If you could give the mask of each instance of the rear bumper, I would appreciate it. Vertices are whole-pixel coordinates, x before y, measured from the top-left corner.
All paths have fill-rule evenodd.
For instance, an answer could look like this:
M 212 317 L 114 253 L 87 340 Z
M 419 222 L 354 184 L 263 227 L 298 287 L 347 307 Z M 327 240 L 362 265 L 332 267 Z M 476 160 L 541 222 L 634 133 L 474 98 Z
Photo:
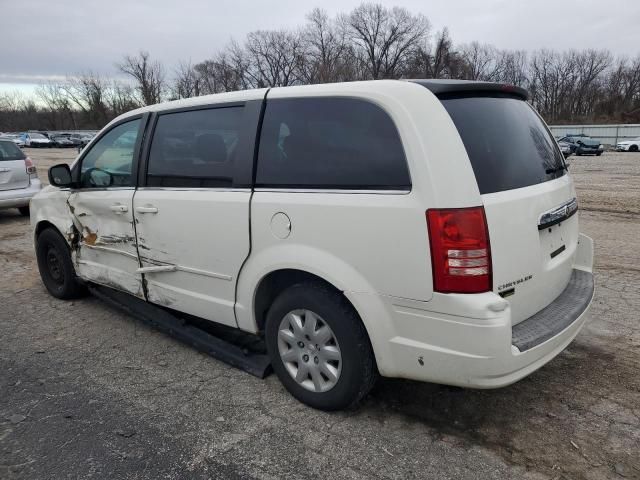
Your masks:
M 28 206 L 31 198 L 39 192 L 42 188 L 42 184 L 39 179 L 32 179 L 30 183 L 29 187 L 21 189 L 0 191 L 0 208 L 14 208 Z
M 397 298 L 375 296 L 386 313 L 386 319 L 379 323 L 388 328 L 382 336 L 369 331 L 380 372 L 384 376 L 395 377 L 475 388 L 496 388 L 511 384 L 535 371 L 559 354 L 575 337 L 585 323 L 594 292 L 593 276 L 591 272 L 593 257 L 593 243 L 589 237 L 581 235 L 571 280 L 565 290 L 546 308 L 512 328 L 508 302 L 492 292 L 472 295 L 435 294 L 430 302 L 420 302 Z M 362 304 L 364 309 L 376 308 L 372 298 L 364 299 L 362 294 L 347 294 L 357 307 Z M 369 307 L 364 305 L 363 300 L 368 300 Z

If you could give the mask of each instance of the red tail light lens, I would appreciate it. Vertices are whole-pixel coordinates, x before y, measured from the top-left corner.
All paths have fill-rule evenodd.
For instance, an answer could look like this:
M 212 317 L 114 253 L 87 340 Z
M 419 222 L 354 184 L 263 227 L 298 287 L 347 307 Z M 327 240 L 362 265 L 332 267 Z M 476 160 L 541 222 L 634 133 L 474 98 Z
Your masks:
M 426 213 L 430 244 L 434 285 L 434 291 L 442 293 L 477 293 L 490 291 L 492 286 L 491 256 L 487 224 L 483 206 L 458 209 L 430 209 Z
M 37 175 L 37 170 L 32 160 L 28 157 L 27 156 L 24 160 L 27 173 L 30 175 Z

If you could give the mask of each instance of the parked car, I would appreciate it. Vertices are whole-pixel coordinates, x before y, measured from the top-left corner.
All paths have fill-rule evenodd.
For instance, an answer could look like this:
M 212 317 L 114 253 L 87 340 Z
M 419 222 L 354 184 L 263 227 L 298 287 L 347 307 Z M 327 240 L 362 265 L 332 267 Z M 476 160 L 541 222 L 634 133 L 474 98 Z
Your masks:
M 484 82 L 386 80 L 252 90 L 199 97 L 152 106 L 124 114 L 107 125 L 71 166 L 60 164 L 49 169 L 50 185 L 32 200 L 32 223 L 39 268 L 44 285 L 53 296 L 66 299 L 81 295 L 85 284 L 96 284 L 130 294 L 128 298 L 233 327 L 264 337 L 274 371 L 291 394 L 312 407 L 329 410 L 345 408 L 364 397 L 379 375 L 470 387 L 491 388 L 511 384 L 542 366 L 566 348 L 584 324 L 593 295 L 593 242 L 579 231 L 575 188 L 555 139 L 527 101 L 527 91 L 517 87 Z
M 564 141 L 559 141 L 558 144 L 563 155 L 565 159 L 572 155 L 573 153 L 572 145 L 571 144 Z
M 43 147 L 51 147 L 52 145 L 51 140 L 41 133 L 35 132 L 26 132 L 21 134 L 21 138 L 24 142 L 26 147 L 36 148 Z
M 604 148 L 600 141 L 591 138 L 583 135 L 570 135 L 562 138 L 557 142 L 568 144 L 576 156 L 587 155 L 593 155 L 600 156 L 604 152 Z
M 50 140 L 51 140 L 53 146 L 60 148 L 76 147 L 76 143 L 72 141 L 70 137 L 57 135 L 59 136 L 52 136 Z
M 36 168 L 32 160 L 10 139 L 4 139 L 0 138 L 0 208 L 4 209 L 9 208 L 18 208 L 21 214 L 27 216 L 29 215 L 29 203 L 32 197 L 41 190 L 42 186 L 37 174 Z
M 80 134 L 78 137 L 78 143 L 77 148 L 78 146 L 78 152 L 80 152 L 87 144 L 91 142 L 91 141 L 95 136 L 95 134 Z
M 616 146 L 616 151 L 621 151 L 638 152 L 640 147 L 640 137 L 634 139 L 618 142 Z
M 25 143 L 19 135 L 7 133 L 0 136 L 3 139 L 8 140 L 6 139 L 13 141 L 17 146 L 21 148 L 25 146 Z

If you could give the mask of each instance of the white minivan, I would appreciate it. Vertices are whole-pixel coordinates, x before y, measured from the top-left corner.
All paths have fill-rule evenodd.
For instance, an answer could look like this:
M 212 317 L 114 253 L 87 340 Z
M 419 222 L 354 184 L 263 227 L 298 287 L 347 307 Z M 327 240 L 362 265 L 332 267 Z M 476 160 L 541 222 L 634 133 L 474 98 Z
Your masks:
M 50 185 L 32 200 L 31 217 L 39 268 L 46 288 L 57 298 L 75 298 L 88 283 L 109 287 L 169 310 L 230 326 L 264 337 L 274 371 L 291 394 L 308 405 L 326 410 L 346 408 L 366 396 L 378 375 L 468 387 L 489 388 L 509 385 L 536 370 L 565 349 L 583 326 L 593 294 L 593 241 L 579 232 L 576 193 L 560 149 L 539 115 L 528 105 L 526 90 L 503 84 L 442 80 L 386 80 L 251 90 L 206 96 L 150 106 L 124 114 L 107 125 L 70 167 L 60 164 L 49 169 Z

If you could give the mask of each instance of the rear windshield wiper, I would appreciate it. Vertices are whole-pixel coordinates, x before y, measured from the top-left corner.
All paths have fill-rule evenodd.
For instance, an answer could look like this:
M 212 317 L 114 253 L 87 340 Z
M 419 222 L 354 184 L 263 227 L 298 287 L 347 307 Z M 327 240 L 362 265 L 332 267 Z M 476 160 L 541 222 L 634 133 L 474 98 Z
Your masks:
M 546 174 L 551 174 L 562 171 L 566 169 L 566 165 L 562 165 L 555 168 L 547 169 L 545 171 Z

